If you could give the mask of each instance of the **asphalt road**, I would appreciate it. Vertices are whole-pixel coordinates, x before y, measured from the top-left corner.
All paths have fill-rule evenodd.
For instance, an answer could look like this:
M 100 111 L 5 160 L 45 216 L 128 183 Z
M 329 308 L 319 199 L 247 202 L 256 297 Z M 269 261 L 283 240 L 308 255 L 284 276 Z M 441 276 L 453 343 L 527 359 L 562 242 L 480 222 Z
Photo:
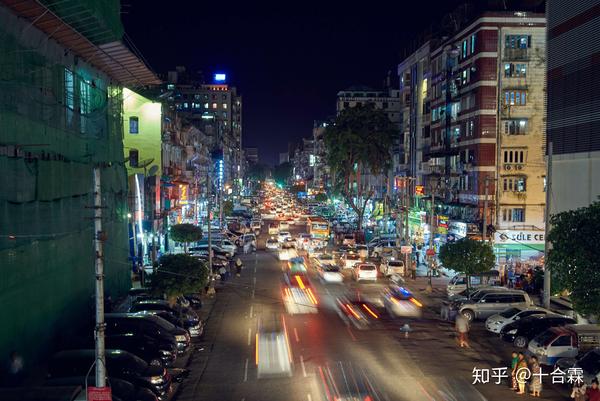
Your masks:
M 452 325 L 438 320 L 433 311 L 426 310 L 422 320 L 408 322 L 412 330 L 407 339 L 399 329 L 406 321 L 392 320 L 381 310 L 376 311 L 379 317 L 369 329 L 359 330 L 341 320 L 334 309 L 335 298 L 343 294 L 354 293 L 376 296 L 385 284 L 357 284 L 348 279 L 343 285 L 325 285 L 319 282 L 314 271 L 310 271 L 312 283 L 317 291 L 319 306 L 317 314 L 287 315 L 282 303 L 281 286 L 284 262 L 278 261 L 275 255 L 264 250 L 265 235 L 261 235 L 258 246 L 259 251 L 255 254 L 241 256 L 245 267 L 240 278 L 232 278 L 218 294 L 219 318 L 210 320 L 207 330 L 213 333 L 206 346 L 211 356 L 201 375 L 194 376 L 197 383 L 185 386 L 178 400 L 293 401 L 332 401 L 334 389 L 331 381 L 327 381 L 328 372 L 337 372 L 336 376 L 349 383 L 360 381 L 368 384 L 371 400 L 477 401 L 520 399 L 503 384 L 471 385 L 473 367 L 488 368 L 503 366 L 501 361 L 475 349 L 463 350 L 456 347 Z M 293 357 L 293 376 L 258 380 L 255 360 L 255 340 L 258 318 L 284 314 Z M 290 227 L 293 234 L 303 231 L 299 226 Z M 344 384 L 337 381 L 335 385 L 340 387 Z

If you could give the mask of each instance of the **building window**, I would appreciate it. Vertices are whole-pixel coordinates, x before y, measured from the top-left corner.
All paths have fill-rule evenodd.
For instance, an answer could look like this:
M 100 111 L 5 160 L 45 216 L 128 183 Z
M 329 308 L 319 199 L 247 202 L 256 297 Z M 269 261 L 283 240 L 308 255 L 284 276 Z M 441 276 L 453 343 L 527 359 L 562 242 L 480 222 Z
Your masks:
M 222 100 L 225 100 L 223 101 L 227 100 L 227 94 L 223 94 L 222 96 Z
M 72 71 L 68 69 L 65 69 L 64 74 L 65 95 L 66 117 L 66 121 L 69 126 L 72 122 L 74 113 L 74 76 Z
M 531 47 L 531 35 L 505 35 L 505 47 L 513 49 L 526 49 Z
M 521 106 L 526 105 L 526 91 L 522 90 L 506 90 L 504 93 L 504 101 L 505 105 L 509 106 Z
M 349 106 L 349 102 L 343 102 L 343 108 L 348 108 Z
M 474 135 L 474 122 L 473 120 L 469 120 L 466 124 L 466 136 L 469 137 L 470 137 Z
M 173 84 L 168 84 L 167 86 L 167 90 L 173 90 L 175 89 L 175 85 Z
M 212 103 L 212 107 L 213 109 L 217 109 L 218 106 L 217 103 Z
M 504 134 L 509 135 L 523 135 L 527 134 L 528 130 L 528 119 L 518 119 L 514 120 L 504 120 Z
M 516 209 L 512 209 L 512 221 L 515 222 L 524 222 L 525 220 L 525 209 L 523 208 L 514 208 Z
M 133 116 L 129 117 L 129 133 L 132 134 L 138 134 L 139 132 L 139 120 L 137 116 Z
M 468 55 L 468 44 L 466 38 L 462 43 L 462 57 L 463 59 L 467 57 Z
M 476 43 L 476 34 L 472 34 L 471 37 L 471 54 L 473 54 L 475 53 Z
M 208 101 L 209 97 L 208 94 L 204 94 L 203 97 L 204 100 L 207 101 Z
M 194 99 L 196 100 L 200 100 L 201 96 L 200 94 L 194 94 Z
M 504 63 L 504 76 L 508 78 L 525 78 L 527 73 L 527 64 L 523 63 Z
M 227 118 L 227 112 L 223 111 L 225 112 L 222 112 L 223 118 Z
M 227 103 L 222 103 L 222 107 L 223 109 L 227 109 Z
M 526 177 L 522 176 L 515 177 L 509 177 L 503 178 L 503 192 L 526 192 Z
M 204 104 L 204 108 L 207 109 L 209 108 L 209 103 L 207 102 L 205 103 Z
M 503 155 L 503 159 L 505 164 L 517 163 L 522 164 L 524 163 L 524 156 L 525 152 L 522 150 L 504 150 Z

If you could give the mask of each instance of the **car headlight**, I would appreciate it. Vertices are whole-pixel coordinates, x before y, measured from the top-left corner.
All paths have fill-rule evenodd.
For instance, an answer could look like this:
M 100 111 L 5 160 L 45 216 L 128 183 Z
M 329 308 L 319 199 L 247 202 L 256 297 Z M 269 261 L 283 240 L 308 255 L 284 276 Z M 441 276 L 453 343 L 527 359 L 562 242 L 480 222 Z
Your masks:
M 512 329 L 508 331 L 507 330 L 507 334 L 512 334 L 510 335 L 515 334 L 517 333 L 517 329 Z
M 176 335 L 175 338 L 177 342 L 185 342 L 186 340 L 186 336 L 184 335 Z
M 172 354 L 172 352 L 168 350 L 161 349 L 160 351 L 159 349 L 160 354 L 164 356 L 171 356 Z
M 163 383 L 163 379 L 162 376 L 154 376 L 150 377 L 150 382 L 153 384 L 161 384 Z
M 537 351 L 537 353 L 541 356 L 546 356 L 547 354 L 547 350 L 543 348 L 539 348 Z

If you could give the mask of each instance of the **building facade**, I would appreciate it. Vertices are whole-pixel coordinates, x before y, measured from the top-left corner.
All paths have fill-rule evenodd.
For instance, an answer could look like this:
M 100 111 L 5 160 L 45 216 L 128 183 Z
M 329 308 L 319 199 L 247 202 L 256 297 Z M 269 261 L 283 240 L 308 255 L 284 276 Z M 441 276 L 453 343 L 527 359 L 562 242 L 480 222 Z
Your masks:
M 259 157 L 258 148 L 254 147 L 248 147 L 244 149 L 245 155 L 246 160 L 251 164 L 258 164 L 259 162 Z
M 600 49 L 600 1 L 577 1 L 565 2 L 557 0 L 547 0 L 548 32 L 547 70 L 548 84 L 547 142 L 552 144 L 553 149 L 552 164 L 552 191 L 551 214 L 587 206 L 598 199 L 600 195 L 600 103 L 599 92 L 600 60 L 597 55 Z

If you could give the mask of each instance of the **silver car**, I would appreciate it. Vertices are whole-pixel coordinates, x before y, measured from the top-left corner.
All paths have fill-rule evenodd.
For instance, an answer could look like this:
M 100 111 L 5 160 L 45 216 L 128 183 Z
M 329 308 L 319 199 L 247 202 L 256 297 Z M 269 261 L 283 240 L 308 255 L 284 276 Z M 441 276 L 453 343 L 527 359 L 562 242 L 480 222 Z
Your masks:
M 459 312 L 470 321 L 478 319 L 485 319 L 492 315 L 500 313 L 508 308 L 513 307 L 527 308 L 532 305 L 532 301 L 527 293 L 523 291 L 506 289 L 505 291 L 493 291 L 485 293 L 483 296 L 466 301 L 460 307 Z

